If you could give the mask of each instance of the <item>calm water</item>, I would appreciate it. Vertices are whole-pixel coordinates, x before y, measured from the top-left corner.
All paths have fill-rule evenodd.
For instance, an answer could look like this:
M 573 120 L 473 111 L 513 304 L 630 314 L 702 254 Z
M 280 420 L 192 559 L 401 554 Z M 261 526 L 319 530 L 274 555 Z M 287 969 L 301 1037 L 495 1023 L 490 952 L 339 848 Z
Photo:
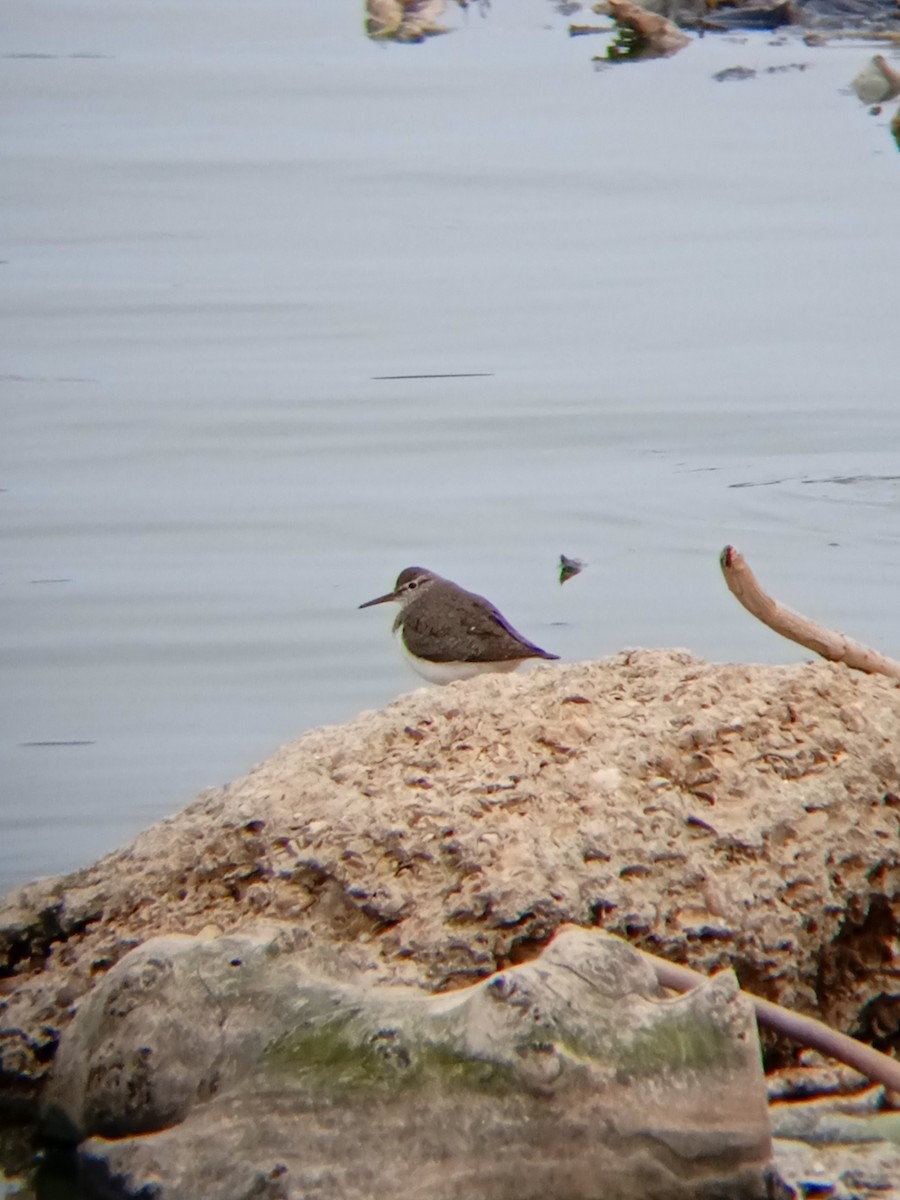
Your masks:
M 566 21 L 544 0 L 495 0 L 489 19 L 451 15 L 460 31 L 420 47 L 376 46 L 362 38 L 360 6 L 347 0 L 134 0 L 6 1 L 3 57 L 0 306 L 3 336 L 0 605 L 0 888 L 84 864 L 311 727 L 382 705 L 417 682 L 394 653 L 388 610 L 356 611 L 409 564 L 424 564 L 490 596 L 529 637 L 573 661 L 636 645 L 683 646 L 706 658 L 789 662 L 803 656 L 740 611 L 718 576 L 718 550 L 733 541 L 780 600 L 900 655 L 900 419 L 897 395 L 900 160 L 885 127 L 844 90 L 872 48 L 707 38 L 669 61 L 595 72 L 596 42 L 565 37 Z M 724 66 L 788 66 L 810 66 L 720 85 L 710 77 Z M 554 573 L 560 551 L 588 560 L 586 572 L 561 589 Z

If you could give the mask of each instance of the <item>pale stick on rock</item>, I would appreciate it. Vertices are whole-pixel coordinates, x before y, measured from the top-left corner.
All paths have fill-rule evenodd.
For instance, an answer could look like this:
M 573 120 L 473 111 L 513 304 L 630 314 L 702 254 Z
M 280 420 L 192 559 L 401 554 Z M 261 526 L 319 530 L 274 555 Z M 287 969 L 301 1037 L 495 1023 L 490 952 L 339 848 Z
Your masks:
M 900 662 L 889 658 L 838 632 L 830 630 L 780 605 L 761 589 L 742 555 L 733 546 L 726 546 L 720 556 L 720 563 L 727 585 L 732 593 L 749 612 L 780 635 L 809 649 L 830 661 L 843 663 L 847 666 L 867 673 L 883 675 L 900 680 Z
M 774 1003 L 745 992 L 754 1003 L 758 1023 L 794 1041 L 816 1050 L 828 1057 L 851 1066 L 871 1080 L 881 1083 L 895 1091 L 900 1090 L 900 1062 L 849 1036 L 831 1028 L 817 1019 L 804 1016 Z M 706 980 L 707 976 L 690 968 L 670 962 L 641 950 L 639 954 L 653 966 L 660 984 L 664 987 L 681 992 L 687 991 Z

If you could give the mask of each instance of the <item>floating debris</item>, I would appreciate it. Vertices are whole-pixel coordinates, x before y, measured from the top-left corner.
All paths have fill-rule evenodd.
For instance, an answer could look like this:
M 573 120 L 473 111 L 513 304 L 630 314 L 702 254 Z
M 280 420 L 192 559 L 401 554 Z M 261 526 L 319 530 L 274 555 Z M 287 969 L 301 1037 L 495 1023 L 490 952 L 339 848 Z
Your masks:
M 802 72 L 808 69 L 811 64 L 800 62 L 770 66 L 762 69 L 758 72 L 753 68 L 738 66 L 730 67 L 713 74 L 712 79 L 718 82 L 752 79 L 756 78 L 758 73 L 762 74 L 771 75 L 797 71 Z
M 721 70 L 712 76 L 713 80 L 720 82 L 750 79 L 755 78 L 756 74 L 755 69 L 739 66 L 735 66 Z
M 568 580 L 578 574 L 583 570 L 585 564 L 580 560 L 561 554 L 559 566 L 560 568 L 560 586 Z
M 777 74 L 794 71 L 802 72 L 806 70 L 810 67 L 810 63 L 806 62 L 791 62 L 791 63 L 769 66 L 765 68 L 765 74 Z
M 735 30 L 764 30 L 773 31 L 792 22 L 791 3 L 785 1 L 769 5 L 729 7 L 724 8 L 711 4 L 707 7 L 711 10 L 698 23 L 700 30 L 716 32 Z

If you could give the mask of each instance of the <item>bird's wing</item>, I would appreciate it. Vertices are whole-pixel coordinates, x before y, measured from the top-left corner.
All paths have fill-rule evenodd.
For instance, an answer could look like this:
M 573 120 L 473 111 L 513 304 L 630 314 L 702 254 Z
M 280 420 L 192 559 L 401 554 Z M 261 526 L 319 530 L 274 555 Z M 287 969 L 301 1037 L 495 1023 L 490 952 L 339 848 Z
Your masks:
M 467 606 L 439 605 L 413 606 L 403 619 L 403 633 L 407 648 L 415 655 L 439 662 L 467 662 L 476 663 L 510 661 L 532 657 L 556 658 L 521 636 L 489 601 L 470 592 Z

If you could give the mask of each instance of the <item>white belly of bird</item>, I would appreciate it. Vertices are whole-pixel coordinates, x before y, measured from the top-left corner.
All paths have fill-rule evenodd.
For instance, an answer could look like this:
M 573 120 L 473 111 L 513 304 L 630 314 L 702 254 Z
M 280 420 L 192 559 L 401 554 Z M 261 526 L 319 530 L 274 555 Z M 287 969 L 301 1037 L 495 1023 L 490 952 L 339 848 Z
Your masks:
M 508 673 L 516 669 L 525 660 L 510 660 L 499 662 L 474 663 L 470 662 L 432 662 L 413 655 L 406 646 L 402 637 L 402 630 L 398 629 L 393 635 L 405 659 L 419 675 L 432 683 L 443 685 L 459 680 L 469 679 L 487 673 Z

